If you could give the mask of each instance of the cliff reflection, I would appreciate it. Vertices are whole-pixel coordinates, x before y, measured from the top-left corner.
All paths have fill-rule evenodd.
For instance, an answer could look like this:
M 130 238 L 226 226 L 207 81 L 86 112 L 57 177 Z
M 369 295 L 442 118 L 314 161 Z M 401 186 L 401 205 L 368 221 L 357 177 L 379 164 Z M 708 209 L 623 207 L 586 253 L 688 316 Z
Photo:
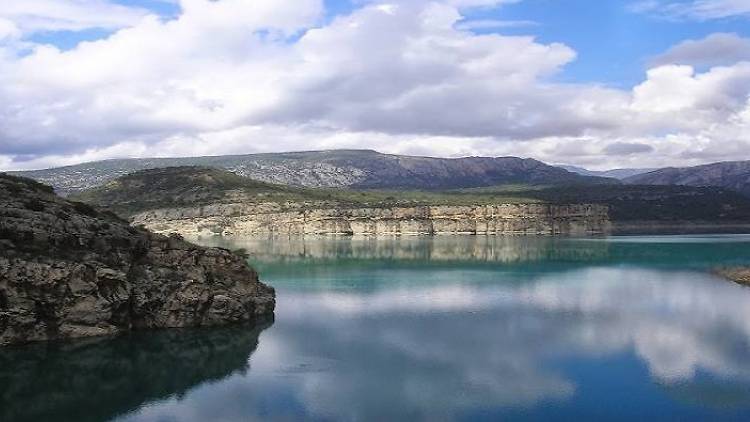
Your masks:
M 106 421 L 135 410 L 145 403 L 170 397 L 182 396 L 191 389 L 206 382 L 221 380 L 235 373 L 245 374 L 249 370 L 248 359 L 257 347 L 260 333 L 272 324 L 271 320 L 252 327 L 242 326 L 226 328 L 171 330 L 139 333 L 112 339 L 94 339 L 65 343 L 43 344 L 0 349 L 0 421 Z
M 719 262 L 741 264 L 750 262 L 747 246 L 750 237 L 744 236 L 730 237 L 717 241 L 701 237 L 689 238 L 654 237 L 582 238 L 520 236 L 516 237 L 498 236 L 424 236 L 420 237 L 275 237 L 265 238 L 243 237 L 212 237 L 196 239 L 199 243 L 210 246 L 218 246 L 232 249 L 243 248 L 249 253 L 254 263 L 301 263 L 312 264 L 333 261 L 340 263 L 350 261 L 391 261 L 399 265 L 407 265 L 411 262 L 429 262 L 436 265 L 461 262 L 469 264 L 482 263 L 511 265 L 562 264 L 577 266 L 599 264 L 632 264 L 642 266 L 706 268 Z
M 472 261 L 510 263 L 561 260 L 583 260 L 600 259 L 607 256 L 608 244 L 604 242 L 574 242 L 566 238 L 539 237 L 473 236 L 415 236 L 413 237 L 276 237 L 264 238 L 242 237 L 214 237 L 197 239 L 200 244 L 233 248 L 245 248 L 251 255 L 255 261 L 268 262 L 310 260 L 344 260 L 348 259 L 367 260 L 375 259 L 379 260 L 456 261 Z

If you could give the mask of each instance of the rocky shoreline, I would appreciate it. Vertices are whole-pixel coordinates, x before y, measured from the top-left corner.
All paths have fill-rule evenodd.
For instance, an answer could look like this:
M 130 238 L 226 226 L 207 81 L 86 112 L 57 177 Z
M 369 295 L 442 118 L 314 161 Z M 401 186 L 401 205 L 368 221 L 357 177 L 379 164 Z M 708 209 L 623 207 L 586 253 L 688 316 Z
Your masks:
M 275 290 L 259 281 L 256 272 L 248 266 L 244 258 L 225 249 L 198 247 L 177 236 L 163 236 L 135 227 L 111 213 L 102 211 L 85 204 L 65 200 L 55 195 L 49 187 L 27 179 L 0 175 L 0 345 L 115 334 L 142 329 L 213 326 L 254 320 L 273 313 L 275 302 Z

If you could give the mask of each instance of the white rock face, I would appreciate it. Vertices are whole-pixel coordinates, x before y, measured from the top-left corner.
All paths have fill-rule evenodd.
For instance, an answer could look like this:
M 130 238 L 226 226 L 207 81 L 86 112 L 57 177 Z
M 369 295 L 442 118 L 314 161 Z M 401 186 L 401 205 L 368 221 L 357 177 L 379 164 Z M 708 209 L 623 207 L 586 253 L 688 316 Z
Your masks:
M 305 234 L 328 235 L 430 235 L 453 234 L 498 235 L 520 235 L 599 234 L 608 232 L 611 226 L 608 216 L 608 207 L 601 205 L 504 204 L 473 206 L 424 206 L 381 208 L 311 208 L 303 204 L 286 204 L 264 203 L 251 205 L 235 204 L 222 204 L 192 208 L 176 208 L 155 210 L 137 214 L 132 218 L 133 224 L 142 225 L 156 232 L 175 232 L 187 235 L 262 235 L 269 234 L 298 235 Z

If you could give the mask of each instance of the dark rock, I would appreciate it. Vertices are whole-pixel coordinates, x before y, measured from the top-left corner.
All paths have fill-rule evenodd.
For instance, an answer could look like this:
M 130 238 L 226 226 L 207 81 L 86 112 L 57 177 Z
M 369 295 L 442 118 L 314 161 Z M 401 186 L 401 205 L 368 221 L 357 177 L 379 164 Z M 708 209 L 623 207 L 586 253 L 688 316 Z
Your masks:
M 137 329 L 209 326 L 248 321 L 272 313 L 275 305 L 274 290 L 258 281 L 257 273 L 241 258 L 225 249 L 199 247 L 176 237 L 166 237 L 133 227 L 113 214 L 101 211 L 86 205 L 67 201 L 54 195 L 50 188 L 29 180 L 0 174 L 0 345 L 46 340 L 114 334 Z

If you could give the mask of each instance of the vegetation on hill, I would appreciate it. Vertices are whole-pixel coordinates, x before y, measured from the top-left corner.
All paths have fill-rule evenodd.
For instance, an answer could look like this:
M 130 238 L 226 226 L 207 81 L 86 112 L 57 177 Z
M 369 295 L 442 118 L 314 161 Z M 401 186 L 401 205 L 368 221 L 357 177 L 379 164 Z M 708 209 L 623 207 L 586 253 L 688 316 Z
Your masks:
M 734 191 L 718 188 L 705 188 L 677 186 L 620 185 L 616 186 L 558 187 L 525 192 L 524 195 L 546 202 L 557 203 L 577 202 L 599 204 L 607 204 L 610 209 L 610 218 L 615 222 L 638 221 L 685 222 L 692 221 L 719 222 L 743 222 L 750 223 L 750 199 Z
M 374 151 L 364 150 L 332 150 L 323 151 L 184 158 L 155 158 L 100 161 L 59 168 L 16 173 L 54 186 L 59 193 L 68 194 L 99 186 L 124 175 L 147 169 L 186 166 L 198 166 L 222 169 L 260 181 L 301 187 L 402 190 L 437 190 L 492 186 L 502 184 L 560 185 L 573 184 L 619 183 L 613 179 L 584 176 L 531 159 L 512 157 L 471 157 L 450 159 L 382 154 Z
M 124 216 L 153 209 L 203 206 L 221 203 L 304 203 L 308 208 L 355 207 L 386 207 L 428 205 L 478 205 L 511 203 L 594 204 L 605 204 L 609 206 L 611 220 L 624 222 L 635 221 L 680 222 L 696 221 L 711 222 L 750 222 L 750 199 L 735 192 L 723 189 L 676 186 L 602 185 L 577 185 L 557 186 L 510 184 L 481 188 L 439 191 L 425 190 L 362 190 L 301 188 L 260 182 L 222 170 L 200 167 L 175 167 L 140 171 L 120 178 L 101 187 L 89 190 L 74 197 L 78 200 L 106 207 Z
M 723 162 L 684 168 L 666 168 L 634 176 L 624 179 L 624 183 L 635 184 L 660 185 L 679 185 L 699 187 L 721 187 L 739 192 L 750 197 L 750 161 L 736 161 L 734 162 Z

